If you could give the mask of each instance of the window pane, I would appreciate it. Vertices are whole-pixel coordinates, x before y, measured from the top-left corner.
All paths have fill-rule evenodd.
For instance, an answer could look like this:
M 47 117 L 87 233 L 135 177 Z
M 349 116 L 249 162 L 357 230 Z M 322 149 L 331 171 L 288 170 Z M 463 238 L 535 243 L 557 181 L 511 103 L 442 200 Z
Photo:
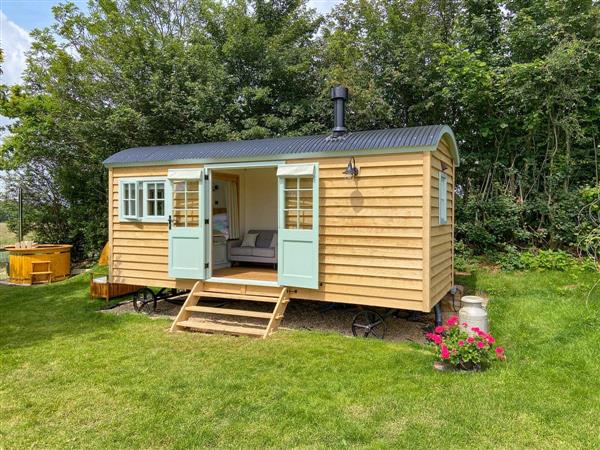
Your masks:
M 154 183 L 150 183 L 149 185 L 148 183 L 148 191 L 147 189 L 148 195 L 148 199 L 151 200 L 155 199 L 156 197 L 156 186 Z
M 298 225 L 297 218 L 298 220 L 298 213 L 295 209 L 291 211 L 284 211 L 284 227 L 287 229 L 297 229 Z
M 311 178 L 299 178 L 299 182 L 300 186 L 298 186 L 302 189 L 312 189 L 313 185 L 313 179 Z
M 159 199 L 163 199 L 165 198 L 164 195 L 165 188 L 164 183 L 157 183 L 156 186 L 156 198 Z
M 129 214 L 129 201 L 125 198 L 123 201 L 123 216 L 128 216 Z
M 172 226 L 175 227 L 184 227 L 185 225 L 185 210 L 179 209 L 174 209 L 172 215 Z
M 285 178 L 285 189 L 297 189 L 298 183 L 298 179 L 294 177 L 295 178 Z
M 156 203 L 156 215 L 159 216 L 163 216 L 165 215 L 164 208 L 164 200 L 157 200 Z
M 284 209 L 296 209 L 298 206 L 297 195 L 297 191 L 295 190 L 293 191 L 285 191 L 285 196 Z
M 147 203 L 147 214 L 150 216 L 154 216 L 156 215 L 155 208 L 155 204 L 154 200 L 148 200 Z
M 136 211 L 136 204 L 135 200 L 131 199 L 133 200 L 129 200 L 129 215 L 134 216 Z
M 198 210 L 196 209 L 190 209 L 192 210 L 187 210 L 187 227 L 198 227 L 199 225 L 199 217 Z
M 302 229 L 312 229 L 312 228 L 313 221 L 312 210 L 300 210 L 299 213 L 299 228 Z
M 299 208 L 304 209 L 311 209 L 313 204 L 313 200 L 312 191 L 299 191 L 300 202 L 299 207 Z

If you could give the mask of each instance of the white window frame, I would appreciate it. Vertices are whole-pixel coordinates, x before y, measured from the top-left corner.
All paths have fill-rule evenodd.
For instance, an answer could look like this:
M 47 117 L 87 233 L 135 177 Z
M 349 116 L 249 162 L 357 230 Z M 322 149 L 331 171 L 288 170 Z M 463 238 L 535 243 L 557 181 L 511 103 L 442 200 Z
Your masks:
M 128 178 L 120 180 L 119 185 L 119 217 L 121 222 L 142 222 L 159 223 L 168 222 L 168 216 L 170 196 L 170 187 L 167 178 Z M 164 185 L 164 215 L 149 215 L 147 206 L 148 196 L 148 184 L 161 183 Z M 135 185 L 135 214 L 124 214 L 124 195 L 126 186 Z
M 167 220 L 167 199 L 166 195 L 167 189 L 167 181 L 159 181 L 153 180 L 151 181 L 142 181 L 143 189 L 143 217 L 149 220 L 154 219 L 162 221 Z M 157 211 L 159 202 L 163 202 L 163 214 L 160 215 L 155 213 L 151 215 L 149 212 L 149 202 L 152 200 L 154 203 L 155 212 Z M 164 185 L 163 186 L 163 198 L 159 199 L 156 195 L 157 191 L 156 186 L 160 184 Z M 149 191 L 150 185 L 155 185 L 155 197 L 152 199 L 149 198 Z
M 443 172 L 439 172 L 438 187 L 438 206 L 439 210 L 438 215 L 439 221 L 439 225 L 443 225 L 447 224 L 447 174 Z

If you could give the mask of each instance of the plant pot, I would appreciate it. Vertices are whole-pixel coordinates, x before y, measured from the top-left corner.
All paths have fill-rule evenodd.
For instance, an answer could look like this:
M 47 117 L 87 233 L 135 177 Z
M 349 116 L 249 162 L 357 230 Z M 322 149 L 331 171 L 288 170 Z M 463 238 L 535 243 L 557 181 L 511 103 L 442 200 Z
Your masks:
M 447 363 L 443 361 L 434 361 L 433 366 L 434 369 L 438 371 L 446 371 L 451 370 L 452 367 Z
M 483 370 L 481 364 L 477 364 L 470 361 L 461 361 L 457 366 L 458 370 L 476 372 Z

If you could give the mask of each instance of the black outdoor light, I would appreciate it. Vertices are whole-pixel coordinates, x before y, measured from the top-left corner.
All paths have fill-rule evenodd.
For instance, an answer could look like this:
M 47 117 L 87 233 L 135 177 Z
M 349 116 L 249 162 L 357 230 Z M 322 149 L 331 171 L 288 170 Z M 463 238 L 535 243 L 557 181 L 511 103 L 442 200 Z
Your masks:
M 354 157 L 351 157 L 346 168 L 343 173 L 346 177 L 346 178 L 351 179 L 355 178 L 358 174 L 359 170 L 356 166 Z
M 447 163 L 442 162 L 441 163 L 441 171 L 444 172 L 450 167 L 446 164 Z

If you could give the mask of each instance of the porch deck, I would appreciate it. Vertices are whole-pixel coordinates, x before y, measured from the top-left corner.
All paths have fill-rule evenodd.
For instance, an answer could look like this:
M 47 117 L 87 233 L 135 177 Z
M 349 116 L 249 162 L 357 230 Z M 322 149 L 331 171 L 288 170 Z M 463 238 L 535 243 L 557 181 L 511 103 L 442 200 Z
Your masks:
M 272 268 L 254 267 L 232 267 L 228 268 L 224 268 L 213 271 L 213 277 L 247 280 L 252 280 L 270 282 L 277 282 L 277 270 Z

